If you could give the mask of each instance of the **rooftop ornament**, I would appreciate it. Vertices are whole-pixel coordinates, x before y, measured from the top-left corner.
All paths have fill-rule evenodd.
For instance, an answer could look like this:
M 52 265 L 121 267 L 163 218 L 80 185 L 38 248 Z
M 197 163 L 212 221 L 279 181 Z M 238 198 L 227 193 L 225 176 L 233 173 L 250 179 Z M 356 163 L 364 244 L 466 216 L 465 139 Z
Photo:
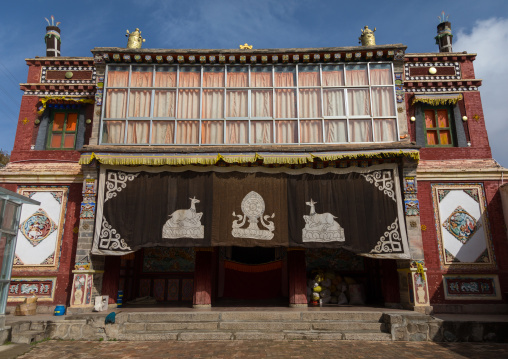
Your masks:
M 243 50 L 247 49 L 249 50 L 253 49 L 253 45 L 249 45 L 246 43 L 243 45 L 239 45 L 239 48 Z
M 363 30 L 361 28 L 362 34 L 359 38 L 359 43 L 361 43 L 363 47 L 364 46 L 372 46 L 376 45 L 375 43 L 375 39 L 374 32 L 377 31 L 375 27 L 373 31 L 368 28 L 368 26 L 365 26 Z
M 126 37 L 128 37 L 127 49 L 128 48 L 137 49 L 141 48 L 142 44 L 142 42 L 145 42 L 145 39 L 142 38 L 140 29 L 136 28 L 131 34 L 128 29 L 127 31 L 126 29 Z

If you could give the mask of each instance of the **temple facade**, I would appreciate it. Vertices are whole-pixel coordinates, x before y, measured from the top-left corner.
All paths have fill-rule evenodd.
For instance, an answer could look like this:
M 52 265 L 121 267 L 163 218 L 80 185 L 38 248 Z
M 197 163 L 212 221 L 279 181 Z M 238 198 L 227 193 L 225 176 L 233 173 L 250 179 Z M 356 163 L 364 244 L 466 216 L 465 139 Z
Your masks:
M 90 57 L 60 57 L 60 28 L 49 25 L 46 33 L 47 56 L 27 59 L 28 69 L 11 163 L 0 170 L 0 185 L 42 203 L 23 206 L 8 301 L 12 305 L 35 293 L 48 308 L 60 303 L 74 308 L 93 308 L 95 296 L 109 296 L 109 303 L 115 303 L 121 290 L 124 303 L 141 299 L 151 304 L 205 307 L 242 302 L 252 306 L 268 304 L 297 307 L 312 305 L 379 305 L 433 312 L 508 311 L 506 292 L 508 287 L 508 242 L 502 198 L 506 198 L 505 170 L 492 158 L 480 97 L 481 80 L 475 78 L 473 63 L 477 54 L 452 52 L 451 25 L 445 21 L 438 26 L 439 53 L 408 53 L 402 44 L 376 45 L 373 31 L 365 27 L 360 38 L 362 46 L 289 49 L 254 49 L 246 44 L 230 50 L 143 49 L 140 29 L 130 32 L 127 48 L 96 47 Z

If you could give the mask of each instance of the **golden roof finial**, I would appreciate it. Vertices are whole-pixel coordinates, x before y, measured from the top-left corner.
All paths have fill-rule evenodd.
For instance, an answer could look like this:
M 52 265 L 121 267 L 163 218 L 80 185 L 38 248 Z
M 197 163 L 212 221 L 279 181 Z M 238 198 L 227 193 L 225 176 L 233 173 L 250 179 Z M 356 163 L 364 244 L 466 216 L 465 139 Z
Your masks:
M 249 45 L 246 43 L 243 45 L 239 45 L 239 48 L 242 49 L 249 49 L 249 50 L 253 48 L 253 45 Z
M 129 33 L 129 30 L 126 30 L 126 37 L 128 37 L 127 49 L 128 48 L 132 48 L 137 49 L 141 48 L 142 42 L 145 42 L 145 39 L 142 38 L 140 29 L 136 28 L 132 33 Z
M 363 47 L 364 46 L 372 46 L 376 45 L 375 43 L 375 39 L 374 32 L 377 31 L 375 27 L 373 31 L 368 28 L 368 26 L 365 26 L 363 30 L 361 28 L 362 34 L 359 38 L 359 43 L 361 43 Z

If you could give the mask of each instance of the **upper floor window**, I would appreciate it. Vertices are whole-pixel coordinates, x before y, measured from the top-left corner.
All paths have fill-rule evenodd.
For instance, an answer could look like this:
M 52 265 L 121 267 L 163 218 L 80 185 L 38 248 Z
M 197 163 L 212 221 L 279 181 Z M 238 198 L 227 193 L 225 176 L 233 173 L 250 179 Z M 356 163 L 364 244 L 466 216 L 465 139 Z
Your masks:
M 52 111 L 52 118 L 49 124 L 47 143 L 46 149 L 74 149 L 76 144 L 77 127 L 78 119 L 78 113 L 69 111 Z
M 108 65 L 101 131 L 101 143 L 124 144 L 182 145 L 263 144 L 306 144 L 397 141 L 397 123 L 395 107 L 393 73 L 391 63 L 359 63 L 353 64 L 264 65 L 215 65 L 211 66 L 147 65 Z
M 450 110 L 447 108 L 442 108 L 432 107 L 432 108 L 424 108 L 426 142 L 427 146 L 436 146 L 449 147 L 454 146 L 452 118 Z

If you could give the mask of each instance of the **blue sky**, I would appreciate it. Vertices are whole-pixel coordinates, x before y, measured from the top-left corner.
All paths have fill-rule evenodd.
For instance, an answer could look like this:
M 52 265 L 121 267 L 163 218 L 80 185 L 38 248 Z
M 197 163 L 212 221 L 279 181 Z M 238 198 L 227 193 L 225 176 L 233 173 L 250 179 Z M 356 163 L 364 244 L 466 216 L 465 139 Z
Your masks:
M 443 11 L 450 15 L 454 37 L 454 51 L 466 51 L 479 54 L 475 62 L 476 76 L 484 80 L 481 90 L 485 117 L 495 160 L 508 168 L 508 154 L 506 143 L 508 136 L 508 108 L 503 86 L 508 82 L 508 0 L 465 0 L 457 1 L 429 0 L 383 1 L 375 0 L 355 1 L 325 0 L 321 1 L 279 0 L 164 0 L 111 0 L 95 1 L 26 0 L 3 2 L 0 18 L 0 108 L 0 149 L 10 152 L 13 146 L 22 93 L 18 84 L 27 80 L 27 69 L 24 59 L 45 55 L 44 39 L 46 22 L 44 18 L 54 15 L 56 20 L 61 22 L 62 40 L 62 56 L 91 56 L 90 49 L 97 47 L 126 47 L 125 31 L 139 27 L 146 39 L 143 48 L 235 48 L 246 42 L 259 49 L 270 48 L 356 46 L 362 26 L 376 27 L 376 44 L 404 44 L 408 46 L 407 52 L 437 52 L 434 39 L 439 14 Z

